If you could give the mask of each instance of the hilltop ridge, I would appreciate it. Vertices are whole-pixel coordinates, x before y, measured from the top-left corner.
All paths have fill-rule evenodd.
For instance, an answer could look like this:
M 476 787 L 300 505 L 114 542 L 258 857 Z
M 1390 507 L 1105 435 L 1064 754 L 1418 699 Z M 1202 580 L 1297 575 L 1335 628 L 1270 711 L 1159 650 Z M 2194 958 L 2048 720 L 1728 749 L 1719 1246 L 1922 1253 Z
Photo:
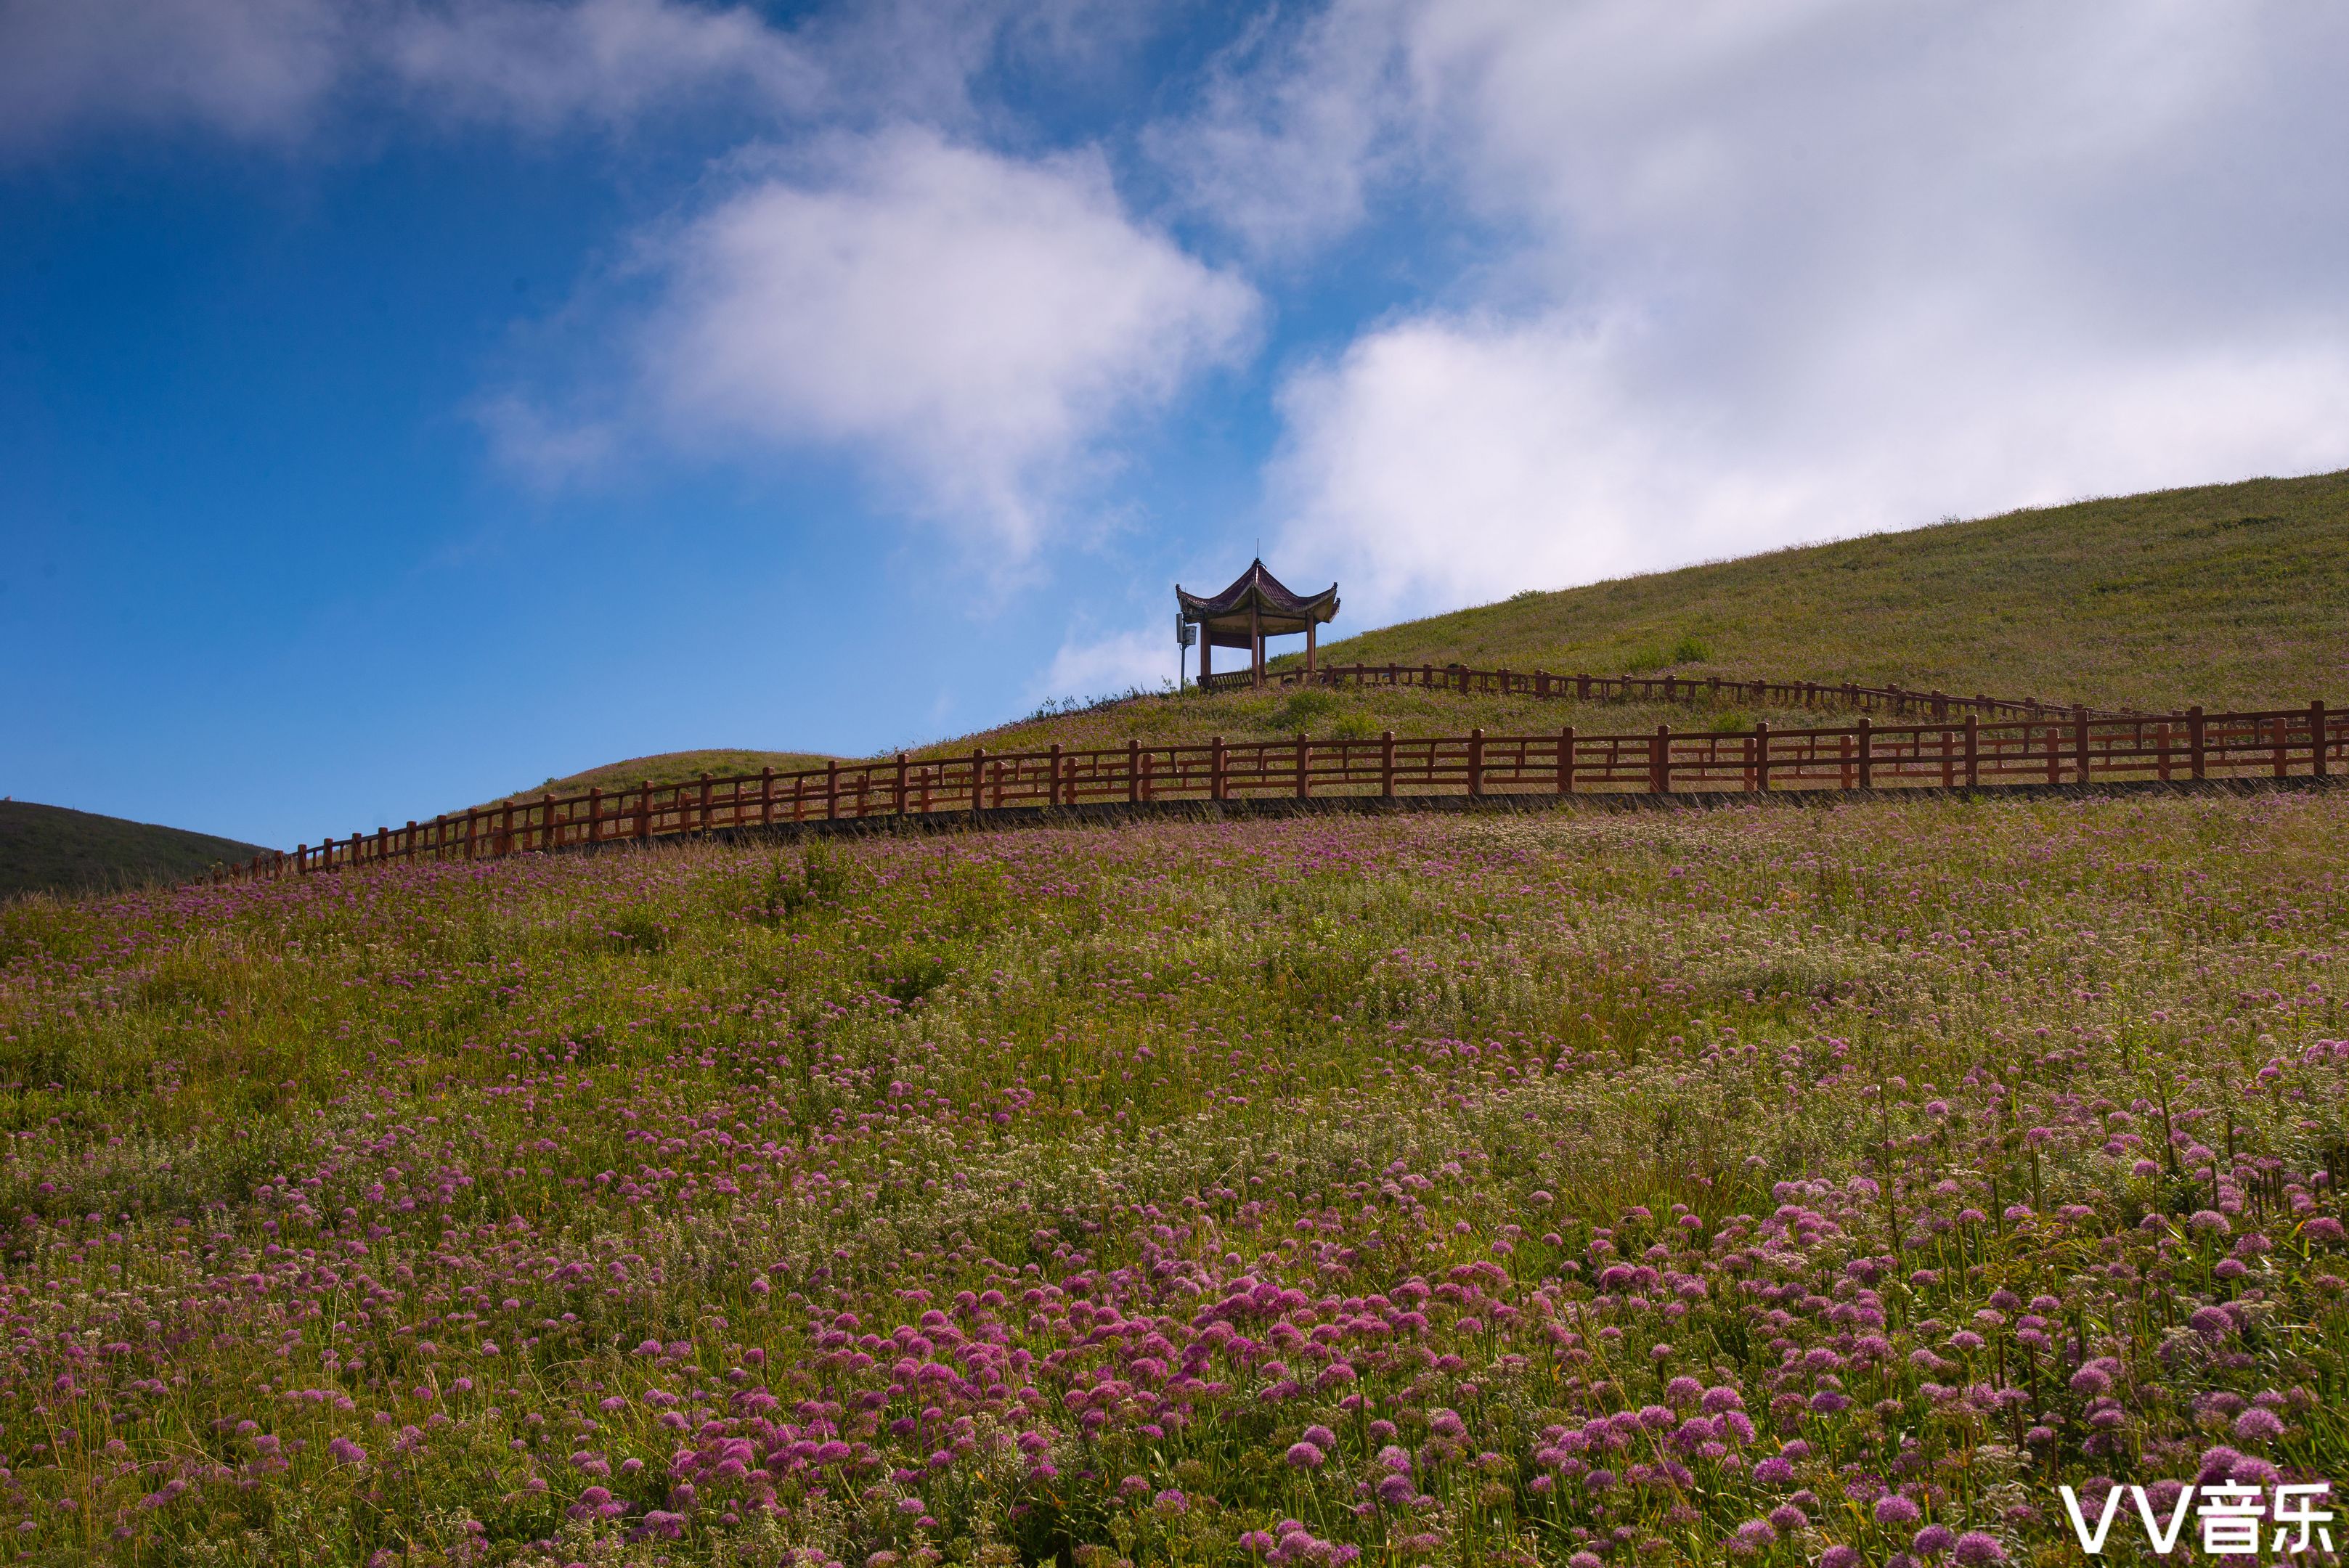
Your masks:
M 2091 500 L 1801 547 L 1513 598 L 1358 634 L 1326 645 L 1328 662 L 1426 662 L 1636 673 L 1670 667 L 1695 673 L 1901 684 L 2152 708 L 2188 703 L 2250 707 L 2296 701 L 2341 685 L 2349 641 L 2349 470 L 2296 479 L 2265 479 Z
M 1356 634 L 1323 645 L 1322 664 L 1464 664 L 1475 667 L 1889 684 L 2111 707 L 2258 707 L 2349 693 L 2349 471 L 2292 479 L 2266 479 L 2073 503 L 1774 552 L 1511 598 Z M 1564 721 L 1619 731 L 1692 723 L 1686 709 L 1509 701 L 1408 690 L 1290 690 L 1139 698 L 1017 721 L 985 733 L 989 749 L 1207 738 L 1265 738 L 1292 734 L 1413 735 L 1546 727 Z M 1720 718 L 1800 721 L 1795 714 L 1754 709 Z M 924 756 L 968 748 L 972 737 L 921 748 Z M 1302 667 L 1293 652 L 1272 660 L 1276 672 Z

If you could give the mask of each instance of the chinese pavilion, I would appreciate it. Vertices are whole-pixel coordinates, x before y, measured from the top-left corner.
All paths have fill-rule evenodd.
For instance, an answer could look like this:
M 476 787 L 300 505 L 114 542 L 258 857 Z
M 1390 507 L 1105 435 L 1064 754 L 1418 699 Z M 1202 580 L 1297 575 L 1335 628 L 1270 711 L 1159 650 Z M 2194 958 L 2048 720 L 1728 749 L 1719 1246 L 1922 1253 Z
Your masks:
M 1309 677 L 1314 673 L 1318 626 L 1334 618 L 1340 605 L 1336 583 L 1313 595 L 1298 595 L 1276 580 L 1258 558 L 1226 589 L 1213 595 L 1195 595 L 1176 585 L 1180 621 L 1201 627 L 1199 679 L 1202 689 L 1213 689 L 1212 648 L 1219 646 L 1249 650 L 1249 683 L 1260 686 L 1264 682 L 1267 637 L 1301 633 L 1306 638 L 1306 665 Z M 1237 684 L 1237 675 L 1219 684 Z

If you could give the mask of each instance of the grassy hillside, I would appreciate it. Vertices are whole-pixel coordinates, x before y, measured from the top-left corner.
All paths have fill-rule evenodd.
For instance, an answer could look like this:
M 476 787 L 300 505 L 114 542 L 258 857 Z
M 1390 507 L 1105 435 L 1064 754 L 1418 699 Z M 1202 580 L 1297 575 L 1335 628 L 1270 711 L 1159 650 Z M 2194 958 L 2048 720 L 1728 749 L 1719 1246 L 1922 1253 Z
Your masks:
M 521 1568 L 991 1564 L 1222 1568 L 1358 1562 L 1360 1568 L 1797 1568 L 1821 1563 L 2023 1568 L 2080 1562 L 2054 1491 L 2131 1479 L 2335 1480 L 2348 1453 L 2349 793 L 2248 798 L 1878 802 L 1829 810 L 1161 824 L 776 848 L 727 844 L 383 871 L 119 901 L 0 907 L 0 1186 L 12 1331 L 0 1363 L 0 1529 L 27 1563 Z M 2138 1560 L 2127 1501 L 2115 1560 Z
M 0 907 L 0 1192 L 14 1330 L 0 1358 L 0 1531 L 25 1561 L 475 1568 L 1359 1563 L 1364 1568 L 1770 1568 L 1898 1563 L 1992 1568 L 2078 1562 L 2056 1487 L 2096 1512 L 2108 1480 L 2338 1480 L 2349 1431 L 2349 792 L 2233 797 L 1884 801 L 1670 813 L 1185 822 L 779 846 L 705 842 Z M 1609 668 L 1660 661 L 2139 702 L 2268 700 L 2330 685 L 2342 618 L 2341 479 L 2137 500 L 2143 528 L 2083 507 L 1490 605 L 1359 640 L 1363 657 Z M 1653 722 L 1654 711 L 1305 691 L 1152 700 L 1006 727 L 988 746 L 1159 736 Z M 634 760 L 557 786 L 822 759 L 712 751 Z M 2168 640 L 2129 655 L 2120 600 L 2163 606 Z
M 1234 741 L 1288 738 L 1302 731 L 1316 737 L 1368 739 L 1391 727 L 1400 736 L 1454 735 L 1478 726 L 1494 734 L 1546 731 L 1571 723 L 1589 733 L 1646 731 L 1663 722 L 1676 728 L 1744 728 L 1759 717 L 1778 726 L 1837 722 L 1831 717 L 1728 702 L 1716 707 L 1641 703 L 1592 703 L 1478 696 L 1413 689 L 1336 690 L 1316 687 L 1141 697 L 1083 711 L 1024 719 L 974 737 L 964 737 L 923 748 L 916 755 L 966 754 L 975 743 L 997 751 L 1046 747 L 1055 742 L 1072 748 L 1115 748 L 1131 737 L 1160 744 L 1204 741 L 1215 734 Z
M 1614 673 L 1657 669 L 1933 686 L 2117 707 L 2265 706 L 2349 697 L 2349 471 L 2304 479 L 2256 480 L 2092 501 L 1773 553 L 1510 600 L 1375 631 L 1329 645 L 1331 662 L 1446 662 Z
M 264 851 L 259 847 L 203 834 L 40 804 L 0 801 L 0 899 L 28 892 L 69 892 L 157 883 L 175 883 L 201 876 L 218 864 L 239 862 Z
M 1328 662 L 1737 676 L 1901 685 L 2109 707 L 2294 706 L 2316 696 L 2349 702 L 2349 472 L 2294 480 L 2266 480 L 2087 502 L 1799 549 L 1512 599 L 1336 640 L 1323 650 Z M 1794 712 L 1507 701 L 1406 691 L 1243 693 L 1154 698 L 1019 721 L 977 738 L 994 748 L 1112 746 L 1129 735 L 1164 741 L 1283 736 L 1455 733 L 1472 725 L 1504 733 L 1572 724 L 1589 731 L 1822 722 Z M 1286 654 L 1273 667 L 1296 668 L 1302 657 Z M 928 749 L 966 749 L 967 737 Z
M 2315 696 L 2349 702 L 2349 472 L 2292 480 L 2263 480 L 2080 503 L 1767 554 L 1512 599 L 1336 640 L 1323 651 L 1327 661 L 1744 676 L 1900 685 L 2112 707 L 2298 705 Z M 1592 732 L 1833 722 L 1789 710 L 1467 699 L 1441 693 L 1367 691 L 1142 697 L 1076 712 L 1043 714 L 916 748 L 916 754 L 1118 745 L 1130 737 L 1163 742 L 1319 736 L 1529 731 L 1570 724 Z M 616 765 L 545 786 L 675 781 L 707 770 L 822 766 L 823 757 L 709 751 Z

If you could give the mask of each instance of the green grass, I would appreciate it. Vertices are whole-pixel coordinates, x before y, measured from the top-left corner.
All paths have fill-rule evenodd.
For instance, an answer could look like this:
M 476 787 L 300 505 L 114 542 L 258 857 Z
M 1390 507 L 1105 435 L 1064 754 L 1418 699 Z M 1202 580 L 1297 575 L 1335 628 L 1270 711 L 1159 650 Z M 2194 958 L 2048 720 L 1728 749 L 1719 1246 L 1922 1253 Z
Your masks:
M 239 863 L 264 851 L 262 848 L 214 836 L 30 802 L 0 801 L 0 899 L 34 892 L 66 893 L 183 882 L 204 875 L 217 865 Z
M 1728 702 L 1697 707 L 1646 702 L 1609 703 L 1463 695 L 1413 688 L 1360 689 L 1312 687 L 1143 696 L 1086 711 L 1029 718 L 986 733 L 925 747 L 916 756 L 968 755 L 974 743 L 996 752 L 1045 748 L 1056 742 L 1072 748 L 1117 748 L 1132 737 L 1149 744 L 1201 743 L 1218 734 L 1230 742 L 1288 738 L 1302 731 L 1319 738 L 1371 739 L 1389 727 L 1403 738 L 1462 734 L 1475 727 L 1495 735 L 1551 731 L 1571 723 L 1588 733 L 1651 732 L 1660 723 L 1680 729 L 1746 727 L 1759 717 L 1778 727 L 1840 722 L 1831 714 Z

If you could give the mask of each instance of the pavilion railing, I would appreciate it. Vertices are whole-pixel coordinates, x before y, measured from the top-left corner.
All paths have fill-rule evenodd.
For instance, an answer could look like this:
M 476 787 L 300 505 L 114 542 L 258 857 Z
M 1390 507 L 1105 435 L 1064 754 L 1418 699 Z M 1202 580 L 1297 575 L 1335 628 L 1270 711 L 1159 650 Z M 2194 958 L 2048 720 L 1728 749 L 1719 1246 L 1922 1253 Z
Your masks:
M 1972 713 L 1948 722 L 1878 726 L 1865 714 L 1849 727 L 1706 732 L 1578 733 L 1572 726 L 1538 733 L 1410 738 L 1313 738 L 1154 746 L 970 753 L 701 779 L 687 783 L 540 796 L 259 857 L 221 875 L 245 881 L 376 864 L 484 860 L 530 852 L 772 828 L 781 824 L 953 816 L 981 821 L 997 812 L 1117 804 L 1344 797 L 1407 798 L 1960 789 L 2331 775 L 2349 744 L 2349 722 L 2315 701 L 2302 708 L 2212 714 L 2100 716 L 2083 708 L 1987 723 Z

